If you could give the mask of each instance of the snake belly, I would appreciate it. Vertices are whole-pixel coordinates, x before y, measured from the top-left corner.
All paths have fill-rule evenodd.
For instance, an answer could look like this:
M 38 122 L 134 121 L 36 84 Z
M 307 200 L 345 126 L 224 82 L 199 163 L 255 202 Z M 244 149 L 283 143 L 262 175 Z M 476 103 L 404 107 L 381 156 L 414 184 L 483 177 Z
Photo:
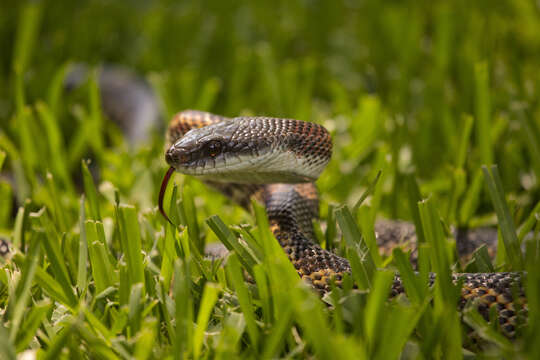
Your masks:
M 248 210 L 252 197 L 265 206 L 271 230 L 302 279 L 310 284 L 321 293 L 329 292 L 331 279 L 340 286 L 343 274 L 352 272 L 348 260 L 322 248 L 314 242 L 312 220 L 318 217 L 318 192 L 314 182 L 330 158 L 332 145 L 329 133 L 320 125 L 297 120 L 261 117 L 228 118 L 210 113 L 192 110 L 186 110 L 177 114 L 170 123 L 167 135 L 170 146 L 166 154 L 166 160 L 171 166 L 170 172 L 174 169 L 182 173 L 195 176 Z M 510 337 L 514 336 L 517 324 L 527 315 L 527 302 L 523 286 L 525 274 L 517 272 L 495 273 L 452 273 L 453 282 L 462 281 L 461 296 L 457 305 L 462 308 L 470 301 L 474 300 L 480 313 L 488 321 L 491 308 L 495 308 L 502 331 Z M 261 175 L 253 177 L 240 167 L 241 162 L 251 161 L 250 154 L 257 154 L 262 161 L 253 165 Z M 405 292 L 400 277 L 396 275 L 390 293 L 394 296 Z M 289 151 L 289 156 L 283 156 L 277 160 L 269 160 L 265 152 Z M 395 239 L 388 240 L 378 237 L 378 244 L 387 250 L 396 244 Z M 318 169 L 315 171 L 305 171 L 300 174 L 293 173 L 302 166 Z M 279 166 L 288 166 L 286 175 L 279 174 Z M 228 151 L 235 153 L 233 157 L 225 157 Z M 430 273 L 430 283 L 433 284 L 435 275 Z M 206 127 L 214 131 L 194 130 Z M 275 145 L 277 136 L 284 139 Z M 385 223 L 383 228 L 387 229 L 392 227 Z M 239 169 L 236 173 L 229 168 Z M 305 154 L 311 155 L 299 160 Z M 225 130 L 229 125 L 233 129 Z

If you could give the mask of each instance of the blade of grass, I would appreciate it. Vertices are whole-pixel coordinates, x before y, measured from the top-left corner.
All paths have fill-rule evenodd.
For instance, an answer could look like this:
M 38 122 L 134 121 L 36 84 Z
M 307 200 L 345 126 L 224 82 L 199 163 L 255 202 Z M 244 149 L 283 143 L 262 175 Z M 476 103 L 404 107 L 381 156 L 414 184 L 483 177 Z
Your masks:
M 376 267 L 382 267 L 383 262 L 378 250 L 378 248 L 375 231 L 375 220 L 373 217 L 373 212 L 369 206 L 363 206 L 358 209 L 358 215 L 360 226 L 362 230 L 362 234 L 369 249 L 373 260 Z
M 59 236 L 58 235 L 47 215 L 44 207 L 40 212 L 32 214 L 29 216 L 36 218 L 45 231 L 39 242 L 40 242 L 47 257 L 50 263 L 51 269 L 55 279 L 56 279 L 61 286 L 65 295 L 69 297 L 69 303 L 73 304 L 77 302 L 74 293 L 70 276 L 60 246 Z
M 83 194 L 80 199 L 79 222 L 79 227 L 80 231 L 79 240 L 78 266 L 77 281 L 77 287 L 80 293 L 86 292 L 88 283 L 87 276 L 88 247 L 85 224 L 86 223 L 85 204 L 85 199 Z
M 476 139 L 479 147 L 482 163 L 487 164 L 493 163 L 493 152 L 490 133 L 491 127 L 491 109 L 489 87 L 489 76 L 487 62 L 476 63 L 474 68 L 475 90 L 475 101 L 476 127 Z
M 16 360 L 17 358 L 17 352 L 15 347 L 11 341 L 9 340 L 9 336 L 8 332 L 2 323 L 0 323 L 0 354 L 4 354 L 3 355 L 6 360 Z
M 48 152 L 50 156 L 48 164 L 64 186 L 68 192 L 74 191 L 67 166 L 67 158 L 61 131 L 59 127 L 58 121 L 48 106 L 43 102 L 38 102 L 36 105 L 36 109 L 44 129 L 48 147 Z
M 96 293 L 100 293 L 114 284 L 114 269 L 108 258 L 107 250 L 102 240 L 98 234 L 98 224 L 102 226 L 102 225 L 91 220 L 85 222 L 85 231 L 88 241 L 88 249 L 90 262 L 94 284 L 96 288 Z
M 509 265 L 515 271 L 523 269 L 523 262 L 519 240 L 516 234 L 516 229 L 504 196 L 504 192 L 500 178 L 497 166 L 493 165 L 490 172 L 486 166 L 482 166 L 482 169 L 486 183 L 488 187 L 489 193 L 496 212 Z
M 86 198 L 88 199 L 88 203 L 90 212 L 91 219 L 101 221 L 101 217 L 99 207 L 98 194 L 91 174 L 88 168 L 87 162 L 83 160 L 81 163 L 81 167 L 83 176 L 83 181 Z
M 376 267 L 371 252 L 378 252 L 377 248 L 373 249 L 369 249 L 363 238 L 357 225 L 353 218 L 351 213 L 345 205 L 336 210 L 336 218 L 348 247 L 356 250 L 362 269 L 362 273 L 366 274 L 366 280 L 370 283 L 376 271 Z
M 155 347 L 157 334 L 157 327 L 158 323 L 156 319 L 150 319 L 145 321 L 141 330 L 137 335 L 137 341 L 135 347 L 134 354 L 134 358 L 138 360 L 143 360 L 150 359 Z
M 165 235 L 163 241 L 163 247 L 161 251 L 163 257 L 161 265 L 161 269 L 160 273 L 164 280 L 165 285 L 170 283 L 173 271 L 174 260 L 177 256 L 175 245 L 176 239 L 175 240 L 176 228 L 171 224 L 167 222 L 165 224 Z M 168 213 L 173 223 L 178 224 L 177 213 L 178 212 L 173 210 L 178 208 L 176 206 L 177 190 L 176 184 L 173 188 Z
M 141 239 L 140 235 L 139 224 L 136 211 L 133 206 L 125 205 L 121 205 L 119 208 L 120 231 L 121 235 L 120 236 L 123 250 L 125 255 L 129 277 L 130 288 L 136 283 L 145 283 L 143 262 L 142 261 Z
M 196 326 L 193 335 L 193 356 L 196 360 L 200 358 L 204 337 L 204 333 L 207 327 L 210 316 L 212 312 L 214 306 L 216 302 L 220 291 L 218 287 L 214 284 L 210 283 L 206 283 L 204 287 L 198 314 L 197 317 Z
M 364 201 L 370 194 L 374 193 L 376 186 L 382 174 L 382 170 L 379 170 L 376 175 L 374 179 L 370 183 L 367 188 L 360 197 L 355 204 L 352 209 L 352 213 L 355 214 L 361 205 Z
M 434 321 L 442 324 L 442 331 L 445 335 L 444 337 L 440 336 L 435 337 L 425 342 L 430 347 L 426 350 L 430 352 L 435 340 L 439 342 L 442 351 L 452 355 L 457 358 L 461 348 L 461 329 L 456 306 L 458 299 L 460 287 L 454 285 L 452 281 L 450 266 L 449 254 L 440 219 L 431 199 L 427 199 L 418 203 L 424 231 L 427 242 L 431 247 L 431 259 L 436 275 L 435 284 L 434 307 L 435 318 Z
M 479 205 L 483 182 L 483 175 L 481 169 L 477 169 L 475 172 L 471 183 L 466 191 L 460 207 L 458 221 L 460 225 L 466 225 L 470 220 L 473 216 L 477 209 Z
M 408 297 L 413 304 L 419 304 L 425 296 L 427 289 L 419 282 L 414 273 L 410 263 L 406 256 L 400 248 L 395 248 L 392 253 L 393 258 L 397 268 L 398 268 L 401 280 L 406 293 Z
M 27 308 L 27 304 L 31 296 L 31 286 L 38 266 L 38 262 L 40 255 L 39 241 L 33 241 L 33 243 L 30 247 L 28 254 L 25 259 L 24 266 L 21 270 L 22 276 L 19 282 L 15 293 L 11 294 L 9 304 L 11 305 L 9 310 L 10 318 L 10 330 L 9 339 L 11 343 L 14 343 L 19 332 L 19 328 L 23 319 L 23 315 Z
M 65 209 L 61 205 L 61 199 L 59 199 L 57 187 L 53 177 L 51 173 L 47 173 L 46 178 L 48 191 L 50 195 L 52 202 L 52 212 L 59 231 L 61 233 L 66 233 L 68 220 L 66 217 L 66 213 Z
M 144 291 L 143 284 L 141 283 L 135 283 L 132 287 L 130 292 L 129 301 L 129 307 L 128 320 L 129 326 L 128 330 L 132 337 L 140 330 L 142 320 L 142 304 L 141 302 Z
M 274 326 L 271 330 L 269 335 L 265 338 L 267 339 L 262 353 L 262 359 L 269 359 L 274 358 L 278 355 L 281 343 L 283 344 L 286 333 L 291 327 L 293 319 L 293 310 L 291 306 L 287 306 L 281 313 L 279 320 L 275 322 Z
M 243 314 L 245 319 L 248 333 L 255 351 L 257 351 L 259 339 L 259 332 L 256 324 L 252 301 L 248 290 L 246 286 L 238 258 L 238 257 L 234 252 L 229 255 L 226 268 L 230 279 L 231 279 Z
M 373 280 L 373 286 L 368 296 L 365 312 L 364 326 L 366 339 L 372 350 L 376 348 L 376 342 L 378 341 L 382 325 L 384 322 L 384 311 L 386 302 L 390 293 L 390 288 L 395 275 L 391 272 L 387 271 L 378 271 Z
M 32 50 L 35 48 L 34 44 L 36 40 L 41 22 L 42 8 L 43 4 L 31 2 L 24 4 L 20 11 L 15 42 L 14 41 L 15 47 L 13 52 L 12 67 L 16 74 L 21 74 L 26 70 L 32 54 Z
M 426 242 L 425 236 L 423 230 L 421 219 L 417 203 L 422 200 L 422 196 L 416 179 L 413 174 L 407 174 L 405 180 L 406 178 L 407 192 L 407 198 L 409 207 L 413 220 L 415 227 L 418 245 Z
M 535 236 L 532 237 L 526 240 L 526 253 L 525 264 L 527 272 L 526 284 L 525 289 L 527 297 L 529 310 L 528 312 L 529 318 L 529 329 L 525 336 L 526 347 L 529 353 L 533 358 L 540 350 L 540 344 L 535 340 L 540 330 L 540 273 L 538 270 L 538 265 L 540 261 L 540 215 L 536 215 L 537 223 Z
M 70 68 L 70 64 L 71 63 L 67 62 L 60 66 L 55 73 L 53 78 L 49 86 L 47 94 L 48 95 L 47 100 L 48 105 L 54 115 L 57 116 L 59 115 L 60 99 L 64 90 L 64 85 L 66 76 Z
M 487 246 L 484 244 L 474 251 L 473 256 L 474 263 L 475 267 L 474 272 L 482 272 L 486 273 L 495 272 L 495 269 L 491 261 L 488 251 Z
M 207 223 L 212 230 L 229 250 L 232 251 L 234 250 L 238 255 L 239 259 L 242 263 L 242 264 L 251 275 L 253 270 L 252 271 L 254 265 L 258 263 L 258 261 L 250 251 L 240 243 L 236 237 L 233 233 L 223 222 L 216 214 L 207 219 Z
M 92 135 L 87 137 L 87 141 L 99 160 L 101 158 L 104 150 L 104 145 L 102 132 L 103 132 L 104 125 L 101 112 L 101 99 L 99 85 L 99 73 L 98 69 L 93 69 L 90 72 L 88 89 L 89 89 L 88 99 L 89 105 L 89 115 L 86 124 L 88 125 L 87 130 Z
M 37 285 L 54 300 L 71 308 L 75 308 L 76 302 L 75 298 L 66 293 L 60 284 L 50 275 L 46 271 L 40 267 L 37 267 L 35 277 Z M 26 258 L 23 254 L 18 253 L 13 257 L 13 261 L 20 267 L 22 267 Z
M 42 301 L 34 304 L 29 310 L 25 320 L 20 327 L 25 330 L 20 332 L 17 336 L 16 343 L 16 348 L 17 352 L 21 352 L 26 349 L 29 344 L 35 335 L 37 330 L 42 324 L 43 320 L 52 307 L 51 301 L 47 299 Z
M 40 163 L 39 155 L 44 153 L 36 149 L 37 145 L 36 138 L 37 134 L 33 133 L 32 122 L 35 120 L 29 107 L 24 107 L 21 111 L 16 114 L 17 119 L 16 119 L 19 131 L 18 133 L 19 137 L 21 158 L 24 170 L 25 177 L 29 182 L 32 188 L 36 188 L 36 181 L 33 175 L 35 170 L 44 163 Z
M 6 158 L 6 152 L 1 150 L 0 151 L 0 171 L 1 171 Z
M 437 282 L 441 285 L 438 287 L 441 291 L 441 298 L 451 302 L 453 291 L 451 287 L 452 283 L 451 281 L 450 264 L 448 257 L 448 253 L 446 250 L 446 242 L 444 237 L 441 223 L 432 201 L 431 199 L 420 201 L 418 204 L 419 209 L 424 231 L 427 241 L 431 245 L 432 253 L 432 262 L 434 269 L 437 274 Z
M 223 322 L 224 325 L 219 337 L 219 341 L 216 348 L 216 354 L 215 358 L 218 360 L 222 359 L 224 360 L 234 356 L 239 353 L 239 344 L 245 329 L 245 323 L 244 319 L 240 313 L 232 312 L 226 316 Z
M 521 226 L 519 230 L 518 237 L 519 242 L 521 243 L 528 233 L 532 231 L 533 228 L 537 222 L 537 217 L 540 213 L 540 201 L 539 201 L 529 215 L 525 221 Z
M 462 118 L 463 123 L 464 123 L 459 142 L 458 148 L 456 154 L 456 158 L 455 167 L 459 169 L 464 167 L 467 156 L 467 152 L 469 145 L 470 139 L 470 135 L 472 131 L 472 128 L 474 124 L 474 118 L 469 115 L 464 115 Z
M 12 213 L 12 201 L 3 201 L 0 205 L 0 228 L 7 228 L 11 221 Z M 13 192 L 11 186 L 6 182 L 0 180 L 0 199 L 12 199 Z
M 255 282 L 256 281 L 259 300 L 261 302 L 262 312 L 264 323 L 268 326 L 273 318 L 272 313 L 272 299 L 270 295 L 270 291 L 268 283 L 268 279 L 264 268 L 262 264 L 256 264 L 253 269 Z
M 194 315 L 190 266 L 189 259 L 177 259 L 174 268 L 174 291 L 175 313 L 175 330 L 172 342 L 176 356 L 179 359 L 190 357 L 194 350 L 193 329 L 193 321 Z
M 196 246 L 200 254 L 204 252 L 204 239 L 201 238 L 200 233 L 199 225 L 198 224 L 197 213 L 194 200 L 194 196 L 189 186 L 185 185 L 183 189 L 183 200 L 184 212 L 186 219 L 186 223 L 188 228 L 188 232 L 192 241 Z
M 538 135 L 538 128 L 535 123 L 525 116 L 517 116 L 521 121 L 521 127 L 523 131 L 523 136 L 526 141 L 528 150 L 530 154 L 530 158 L 532 162 L 532 168 L 533 168 L 537 178 L 540 178 L 540 138 Z
M 382 326 L 378 338 L 383 339 L 383 343 L 378 346 L 376 350 L 373 358 L 382 360 L 387 359 L 398 359 L 403 352 L 403 348 L 410 337 L 413 331 L 430 302 L 426 300 L 422 303 L 413 307 L 400 305 L 398 306 L 386 306 L 385 317 L 387 321 L 381 321 Z

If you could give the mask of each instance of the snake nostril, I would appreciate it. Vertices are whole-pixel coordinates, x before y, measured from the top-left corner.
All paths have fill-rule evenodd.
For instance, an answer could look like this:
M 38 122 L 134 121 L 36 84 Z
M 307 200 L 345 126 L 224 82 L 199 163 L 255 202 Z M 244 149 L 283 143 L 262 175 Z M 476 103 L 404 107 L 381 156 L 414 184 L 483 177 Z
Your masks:
M 168 149 L 165 155 L 166 162 L 170 165 L 174 165 L 175 163 L 177 158 L 174 153 L 174 148 L 169 148 L 171 149 Z

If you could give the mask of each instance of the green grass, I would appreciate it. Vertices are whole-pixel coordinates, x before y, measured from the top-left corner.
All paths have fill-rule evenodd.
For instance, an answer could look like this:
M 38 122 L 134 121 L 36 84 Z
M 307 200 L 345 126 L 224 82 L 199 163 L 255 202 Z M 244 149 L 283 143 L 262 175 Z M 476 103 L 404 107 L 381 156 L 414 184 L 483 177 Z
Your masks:
M 523 1 L 434 3 L 430 1 L 388 2 L 328 2 L 276 1 L 245 3 L 217 1 L 173 3 L 166 1 L 124 3 L 99 1 L 77 2 L 44 0 L 1 2 L 0 13 L 0 236 L 11 242 L 14 251 L 0 262 L 0 358 L 12 359 L 26 350 L 45 358 L 366 358 L 454 358 L 481 356 L 536 358 L 540 352 L 540 280 L 538 243 L 525 235 L 540 232 L 540 141 L 539 102 L 540 20 L 535 2 Z M 177 174 L 166 195 L 167 212 L 178 228 L 169 225 L 156 210 L 159 185 L 165 170 L 163 132 L 157 131 L 144 146 L 132 149 L 103 113 L 95 73 L 83 87 L 67 95 L 62 87 L 71 62 L 123 64 L 146 78 L 155 90 L 164 110 L 162 128 L 175 112 L 189 107 L 228 115 L 251 114 L 289 117 L 321 123 L 331 131 L 334 141 L 334 157 L 318 182 L 321 195 L 321 217 L 316 230 L 320 242 L 349 259 L 354 272 L 322 299 L 302 282 L 268 229 L 264 209 L 254 204 L 254 214 L 248 213 L 197 181 Z M 458 314 L 454 301 L 458 288 L 449 281 L 450 272 L 458 270 L 446 231 L 446 226 L 499 225 L 501 237 L 498 257 L 492 262 L 482 247 L 465 268 L 480 271 L 526 270 L 529 322 L 513 343 L 502 336 L 495 322 L 487 324 L 472 307 Z M 373 221 L 380 216 L 413 221 L 421 237 L 417 274 L 399 249 L 387 260 L 374 247 Z M 232 252 L 226 264 L 203 257 L 205 243 L 220 241 Z M 407 296 L 387 300 L 394 271 L 401 273 Z M 427 280 L 430 270 L 439 274 L 435 288 L 428 289 Z M 472 343 L 467 331 L 473 327 L 485 346 Z

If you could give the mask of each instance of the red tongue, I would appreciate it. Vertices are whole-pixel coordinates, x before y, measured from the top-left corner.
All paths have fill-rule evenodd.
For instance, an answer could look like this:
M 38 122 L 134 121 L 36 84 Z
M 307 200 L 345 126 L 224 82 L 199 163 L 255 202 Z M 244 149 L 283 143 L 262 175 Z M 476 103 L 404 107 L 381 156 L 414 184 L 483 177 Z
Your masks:
M 163 202 L 166 189 L 171 176 L 174 172 L 175 168 L 171 166 L 168 170 L 163 179 L 162 182 L 159 195 L 158 203 L 158 207 L 160 212 L 168 222 L 172 225 L 174 225 L 169 218 L 165 212 L 163 208 Z

